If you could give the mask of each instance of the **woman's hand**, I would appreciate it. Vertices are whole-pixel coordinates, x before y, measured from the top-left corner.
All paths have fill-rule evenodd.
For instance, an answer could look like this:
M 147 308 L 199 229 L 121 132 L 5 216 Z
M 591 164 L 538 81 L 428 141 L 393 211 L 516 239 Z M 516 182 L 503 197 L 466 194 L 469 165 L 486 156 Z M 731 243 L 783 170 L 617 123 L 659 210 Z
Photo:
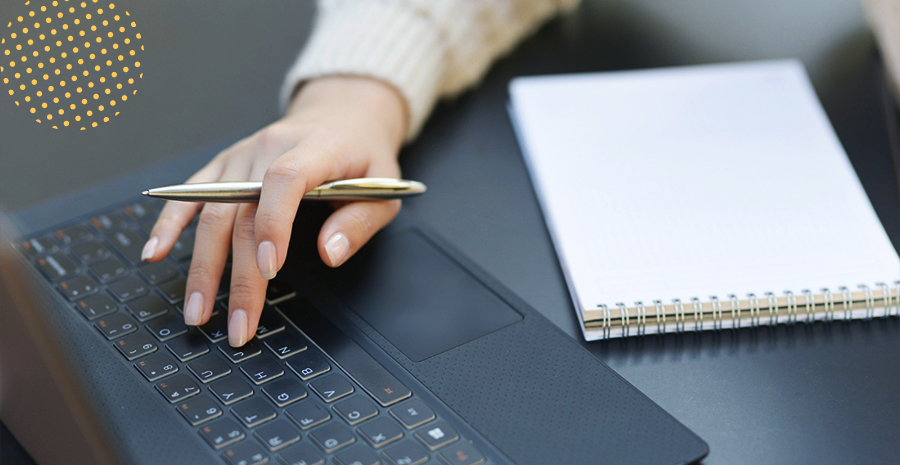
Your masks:
M 187 325 L 202 325 L 210 318 L 230 247 L 233 255 L 228 322 L 229 344 L 236 347 L 245 344 L 255 333 L 264 302 L 267 284 L 284 264 L 291 235 L 291 229 L 302 195 L 325 181 L 362 177 L 400 177 L 397 155 L 403 139 L 407 116 L 403 99 L 392 87 L 379 81 L 361 77 L 324 77 L 307 82 L 295 97 L 286 116 L 221 152 L 186 182 L 192 183 L 222 181 L 263 180 L 259 204 L 240 204 L 167 202 L 144 248 L 142 259 L 153 262 L 161 260 L 168 254 L 182 231 L 199 211 L 200 215 L 185 294 L 184 317 Z M 341 265 L 399 212 L 400 200 L 347 203 L 336 210 L 324 223 L 318 237 L 318 250 L 323 261 L 333 267 Z

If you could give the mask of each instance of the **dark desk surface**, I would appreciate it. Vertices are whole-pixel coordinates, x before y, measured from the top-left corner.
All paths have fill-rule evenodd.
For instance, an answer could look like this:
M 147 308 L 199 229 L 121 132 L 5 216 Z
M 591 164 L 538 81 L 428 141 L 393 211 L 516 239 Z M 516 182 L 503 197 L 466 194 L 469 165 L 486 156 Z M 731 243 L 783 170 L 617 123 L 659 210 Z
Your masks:
M 852 0 L 835 0 L 826 8 L 819 2 L 760 2 L 754 7 L 734 7 L 732 14 L 723 14 L 721 2 L 698 0 L 652 9 L 648 1 L 587 3 L 571 16 L 553 21 L 497 65 L 477 89 L 439 107 L 419 139 L 401 155 L 406 176 L 427 182 L 430 193 L 405 205 L 574 338 L 581 337 L 556 258 L 505 111 L 507 82 L 515 75 L 624 69 L 797 55 L 810 65 L 817 90 L 895 246 L 900 245 L 900 201 L 890 155 L 889 130 L 897 138 L 896 119 L 887 123 L 890 107 L 885 106 L 877 53 L 860 23 L 861 13 Z M 708 442 L 712 451 L 704 463 L 896 463 L 900 449 L 900 318 L 886 320 L 633 339 L 583 344 Z M 81 133 L 52 132 L 31 122 L 0 95 L 0 200 L 13 208 L 21 207 L 198 146 L 247 133 L 276 117 L 274 96 L 282 75 L 309 29 L 310 5 L 269 2 L 263 12 L 253 3 L 227 1 L 212 12 L 205 3 L 173 1 L 136 5 L 132 12 L 144 25 L 149 46 L 143 95 L 110 125 Z M 27 463 L 4 427 L 0 433 L 2 463 Z M 724 33 L 734 45 L 711 52 L 694 40 Z M 794 45 L 829 37 L 826 51 L 819 55 Z M 690 35 L 657 18 L 668 14 L 700 32 Z M 0 19 L 18 7 L 6 1 L 0 8 Z M 823 36 L 823 29 L 834 30 L 840 37 Z

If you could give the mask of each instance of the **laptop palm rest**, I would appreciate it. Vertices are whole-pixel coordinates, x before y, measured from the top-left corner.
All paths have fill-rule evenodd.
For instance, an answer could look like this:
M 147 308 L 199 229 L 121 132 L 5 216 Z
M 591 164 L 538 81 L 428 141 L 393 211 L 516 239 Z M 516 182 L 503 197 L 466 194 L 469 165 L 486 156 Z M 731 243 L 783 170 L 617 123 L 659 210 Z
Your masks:
M 412 361 L 419 362 L 522 320 L 522 315 L 435 246 L 418 231 L 408 230 L 402 233 L 384 238 L 370 247 L 364 247 L 360 253 L 339 269 L 323 271 L 321 276 L 349 307 Z
M 523 465 L 555 463 L 694 463 L 709 451 L 704 442 L 492 278 L 442 238 L 420 227 L 405 227 L 395 224 L 385 229 L 347 263 L 336 270 L 319 266 L 304 284 L 316 307 L 328 314 L 344 316 L 369 339 L 512 462 Z M 315 321 L 300 313 L 295 314 L 298 326 Z M 313 327 L 308 334 L 326 334 Z M 329 353 L 341 353 L 338 349 L 326 348 Z

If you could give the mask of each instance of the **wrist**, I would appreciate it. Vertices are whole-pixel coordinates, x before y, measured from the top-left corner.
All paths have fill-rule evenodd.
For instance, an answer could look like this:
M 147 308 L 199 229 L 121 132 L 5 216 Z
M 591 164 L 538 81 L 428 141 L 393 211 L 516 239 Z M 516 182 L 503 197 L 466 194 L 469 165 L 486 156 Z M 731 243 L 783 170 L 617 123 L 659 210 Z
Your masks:
M 395 88 L 385 82 L 372 78 L 360 76 L 326 76 L 308 80 L 300 87 L 287 108 L 286 117 L 291 117 L 319 111 L 365 125 L 371 129 L 378 128 L 398 150 L 402 142 L 408 123 L 408 112 L 405 100 Z

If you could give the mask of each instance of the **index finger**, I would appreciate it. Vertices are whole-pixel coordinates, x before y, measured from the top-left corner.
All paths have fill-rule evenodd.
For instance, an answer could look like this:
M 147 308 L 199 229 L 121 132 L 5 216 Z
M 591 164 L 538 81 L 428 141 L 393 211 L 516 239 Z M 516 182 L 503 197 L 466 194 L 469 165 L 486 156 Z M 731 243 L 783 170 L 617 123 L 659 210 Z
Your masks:
M 183 230 L 192 220 L 204 204 L 196 202 L 189 202 L 167 201 L 154 225 L 149 238 L 142 251 L 141 260 L 156 262 L 163 259 L 171 250 Z M 213 182 L 220 178 L 224 168 L 224 163 L 217 156 L 188 179 L 185 183 Z
M 255 235 L 257 247 L 257 266 L 263 279 L 272 279 L 285 261 L 293 223 L 301 200 L 305 193 L 329 179 L 337 179 L 346 173 L 361 172 L 363 168 L 349 165 L 353 162 L 341 162 L 346 158 L 307 147 L 298 146 L 281 156 L 266 170 L 255 220 Z

